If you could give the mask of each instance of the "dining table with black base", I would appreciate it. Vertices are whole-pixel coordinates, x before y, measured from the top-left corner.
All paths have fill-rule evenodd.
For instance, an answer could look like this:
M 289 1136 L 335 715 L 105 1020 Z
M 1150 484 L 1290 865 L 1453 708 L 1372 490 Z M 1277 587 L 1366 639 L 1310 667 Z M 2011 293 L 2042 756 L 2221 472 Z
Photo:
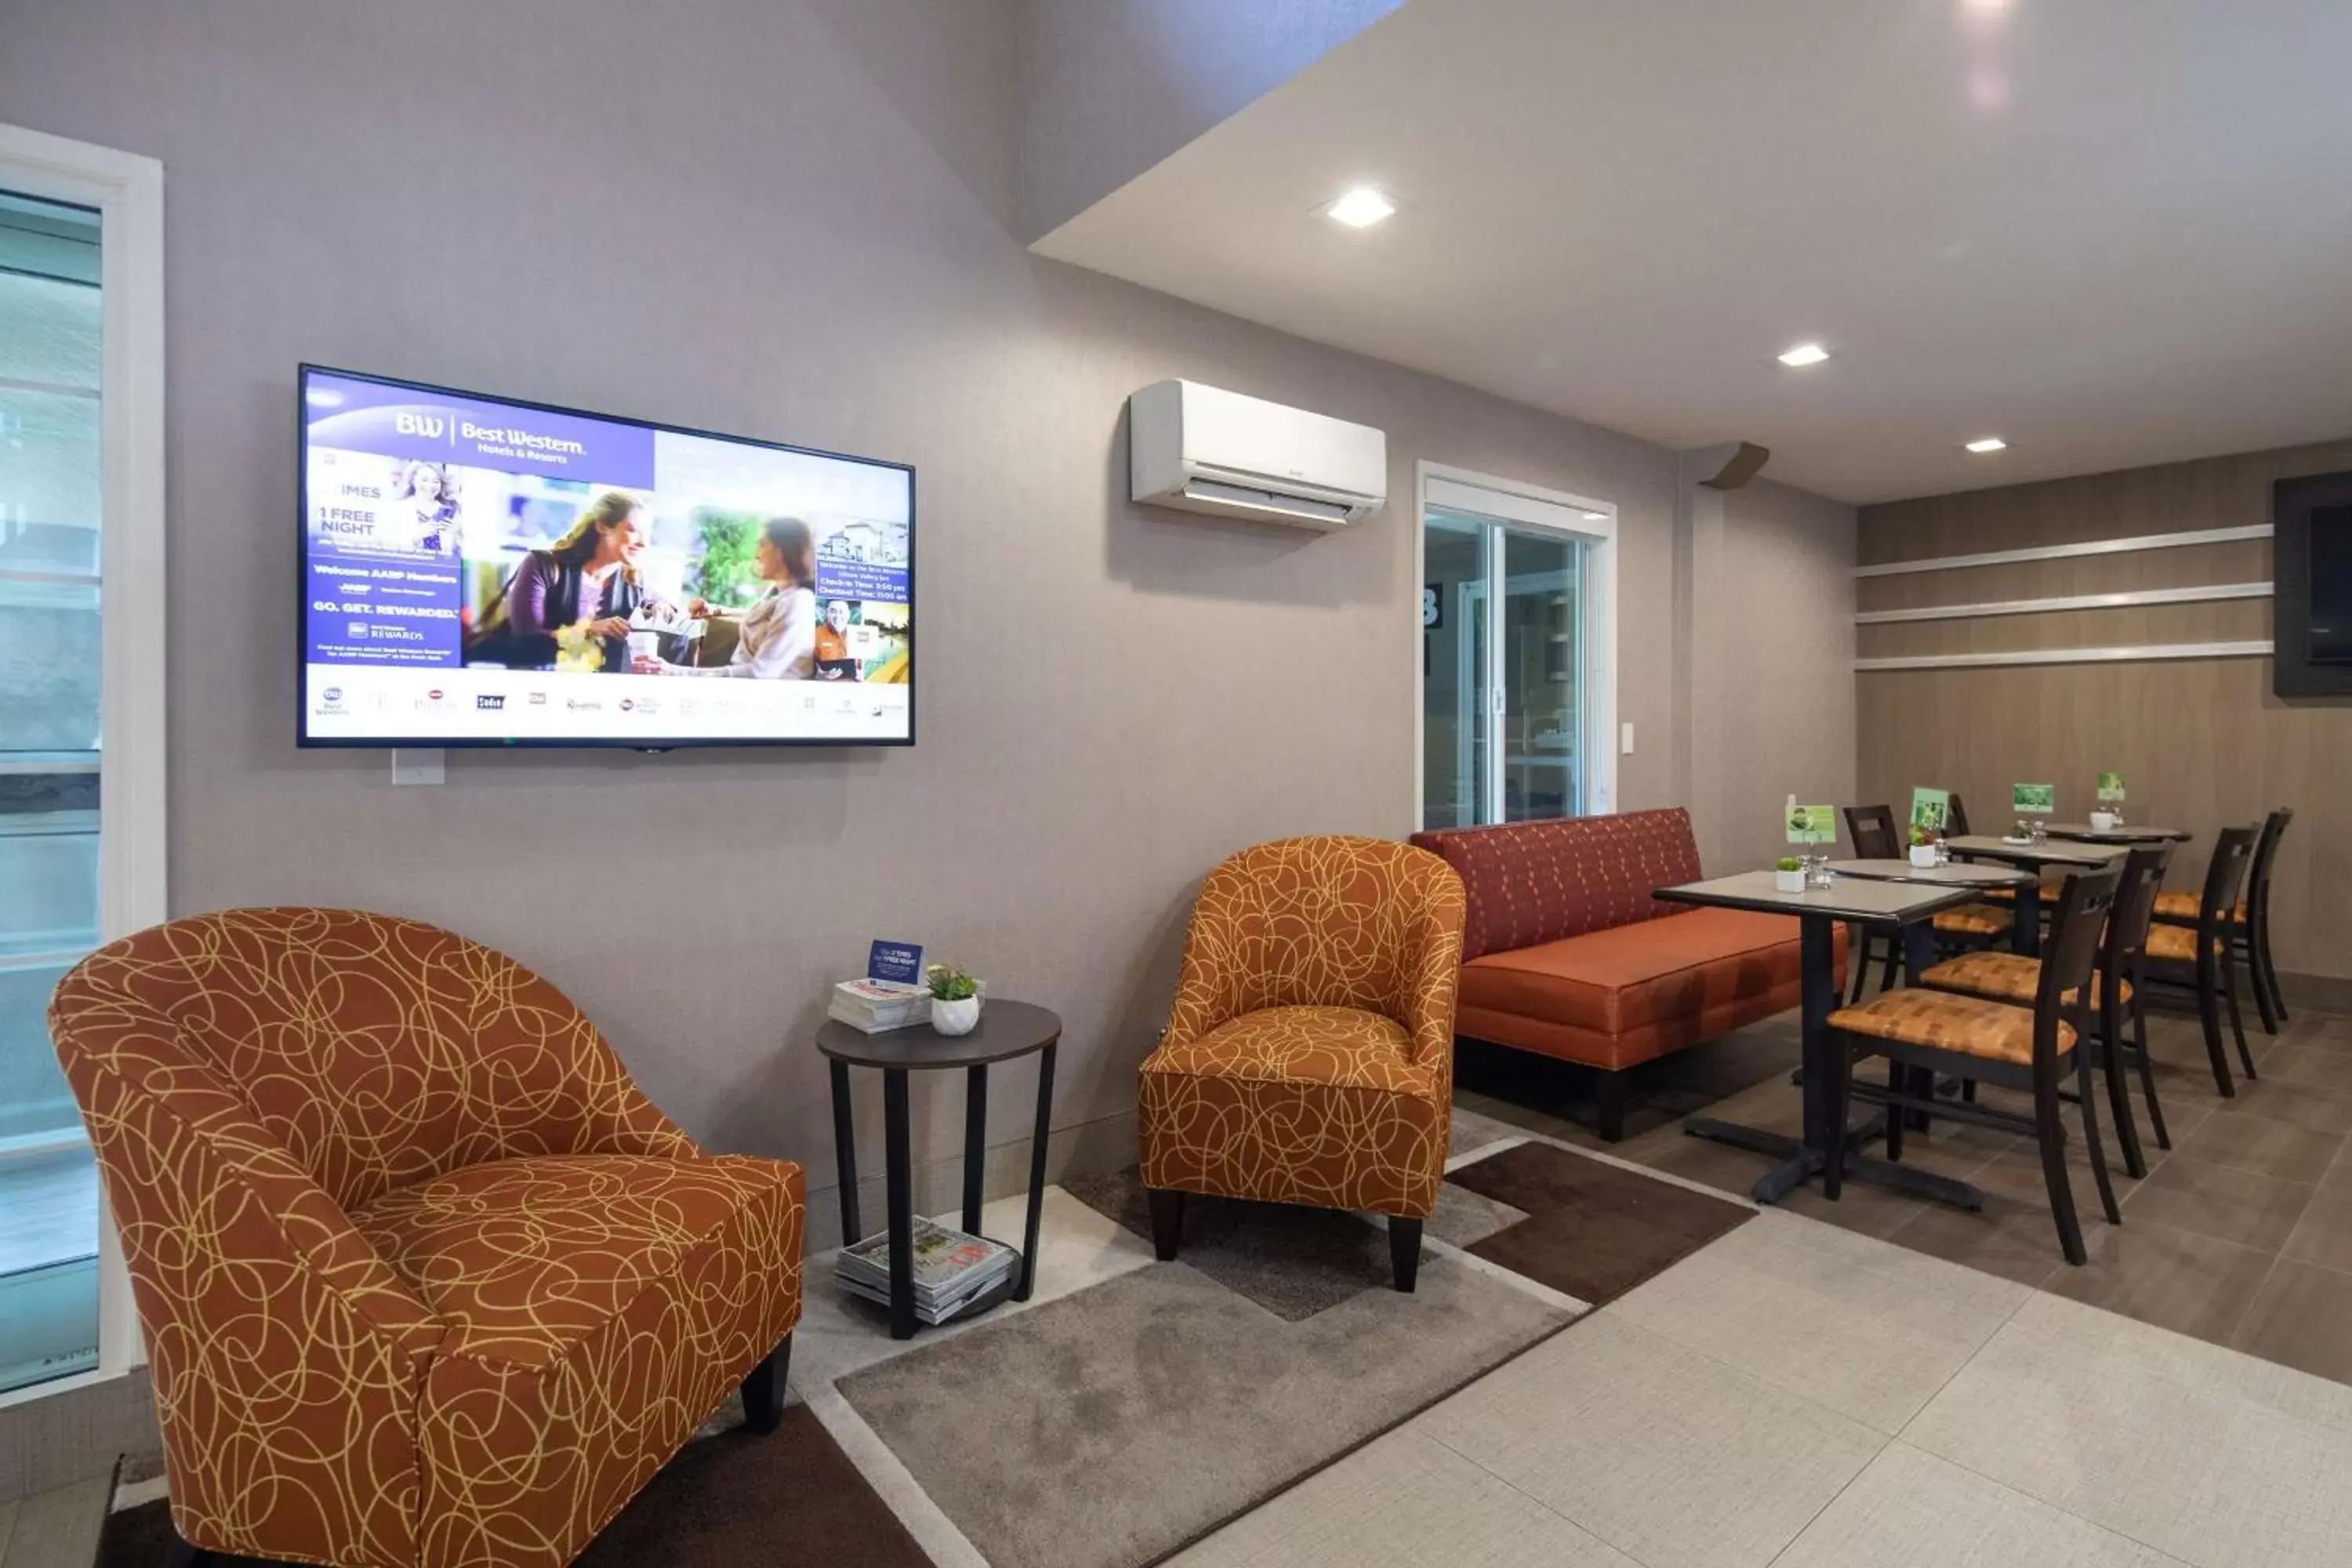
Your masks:
M 2094 842 L 2053 837 L 2022 841 L 1988 834 L 1948 837 L 1946 847 L 1954 857 L 1972 861 L 1994 861 L 2033 872 L 2033 879 L 2016 887 L 2013 923 L 2014 951 L 2027 956 L 2039 956 L 2042 905 L 2041 873 L 2047 868 L 2063 871 L 2105 869 L 2120 861 L 2132 847 L 2130 842 L 2118 840 Z
M 891 1333 L 894 1339 L 909 1339 L 918 1328 L 913 1258 L 913 1185 L 908 1076 L 913 1071 L 965 1069 L 967 1091 L 961 1228 L 976 1237 L 982 1222 L 988 1070 L 993 1063 L 1036 1052 L 1040 1057 L 1024 1237 L 1017 1267 L 1003 1284 L 987 1289 L 956 1314 L 960 1321 L 1009 1298 L 1025 1302 L 1034 1290 L 1055 1067 L 1062 1021 L 1044 1007 L 1008 999 L 985 1002 L 979 1022 L 967 1035 L 945 1037 L 926 1024 L 869 1036 L 836 1019 L 822 1026 L 815 1043 L 830 1067 L 843 1245 L 864 1239 L 859 1210 L 849 1068 L 854 1065 L 877 1069 L 884 1075 Z
M 1984 1194 L 1969 1183 L 1862 1153 L 1863 1145 L 1885 1132 L 1883 1113 L 1849 1127 L 1838 1126 L 1828 1018 L 1840 1004 L 1834 946 L 1839 924 L 1897 931 L 1907 973 L 1916 975 L 1935 962 L 1932 921 L 1936 914 L 1981 897 L 1985 885 L 1976 879 L 1932 881 L 1843 876 L 1797 893 L 1779 891 L 1772 872 L 1758 871 L 1654 889 L 1653 897 L 1664 901 L 1794 916 L 1800 922 L 1802 1060 L 1802 1131 L 1796 1137 L 1709 1117 L 1692 1117 L 1684 1122 L 1685 1133 L 1764 1154 L 1779 1162 L 1754 1183 L 1750 1193 L 1759 1203 L 1775 1204 L 1823 1171 L 1832 1139 L 1843 1140 L 1845 1180 L 1868 1182 L 1972 1210 L 1982 1209 Z
M 2188 830 L 2153 826 L 2117 826 L 2103 828 L 2087 824 L 2049 823 L 2043 825 L 2043 831 L 2048 837 L 2096 844 L 2129 846 L 2167 842 L 2184 843 L 2192 840 L 2195 835 Z

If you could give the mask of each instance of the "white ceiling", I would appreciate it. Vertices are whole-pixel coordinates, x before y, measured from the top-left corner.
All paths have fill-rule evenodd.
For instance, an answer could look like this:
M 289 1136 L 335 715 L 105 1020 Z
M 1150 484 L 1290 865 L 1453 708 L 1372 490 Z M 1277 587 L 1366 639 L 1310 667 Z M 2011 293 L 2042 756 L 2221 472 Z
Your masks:
M 1043 238 L 1037 250 L 1234 313 L 1675 447 L 1745 437 L 1772 448 L 1769 476 L 1857 503 L 2337 437 L 2352 433 L 2352 0 L 1411 0 L 1408 5 Z M 1350 232 L 1319 216 L 1319 205 L 1368 179 L 1403 207 L 1381 227 Z M 1770 356 L 1811 338 L 1833 350 L 1830 363 L 1792 373 Z M 1958 448 L 1990 433 L 2012 444 L 1989 458 Z

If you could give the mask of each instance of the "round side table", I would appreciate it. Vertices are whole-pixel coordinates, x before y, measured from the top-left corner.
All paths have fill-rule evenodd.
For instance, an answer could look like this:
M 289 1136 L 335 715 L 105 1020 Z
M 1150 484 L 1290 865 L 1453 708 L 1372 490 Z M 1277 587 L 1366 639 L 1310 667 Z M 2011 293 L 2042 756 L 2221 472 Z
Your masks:
M 927 1024 L 871 1035 L 831 1019 L 817 1031 L 816 1047 L 829 1060 L 844 1246 L 861 1240 L 849 1068 L 856 1066 L 878 1069 L 884 1079 L 892 1338 L 909 1339 L 917 1330 L 912 1254 L 913 1220 L 908 1073 L 963 1068 L 968 1080 L 961 1229 L 978 1235 L 982 1196 L 988 1068 L 992 1064 L 1035 1052 L 1040 1055 L 1025 1234 L 1009 1295 L 1026 1301 L 1034 1290 L 1050 1121 L 1052 1088 L 1061 1020 L 1048 1009 L 1014 1000 L 986 1000 L 977 1026 L 962 1037 L 942 1036 Z M 992 1288 L 955 1315 L 960 1319 L 995 1305 L 1008 1292 Z

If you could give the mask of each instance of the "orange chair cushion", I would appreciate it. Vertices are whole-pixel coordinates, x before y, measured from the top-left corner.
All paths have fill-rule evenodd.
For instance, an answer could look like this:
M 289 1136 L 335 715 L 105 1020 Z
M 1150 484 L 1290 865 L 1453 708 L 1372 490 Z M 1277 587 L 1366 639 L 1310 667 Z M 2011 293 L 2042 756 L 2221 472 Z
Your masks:
M 2046 906 L 2063 894 L 2065 879 L 2063 875 L 2043 877 L 2040 885 L 2040 893 Z M 1980 896 L 1986 902 L 2012 903 L 2016 896 L 2016 889 L 2004 887 L 1985 889 Z
M 1968 953 L 1928 968 L 1921 974 L 1921 984 L 1933 988 L 1958 992 L 2028 1006 L 2037 998 L 2041 976 L 2041 961 L 2011 952 L 1989 950 Z M 2091 1006 L 2101 1005 L 2102 978 L 2095 972 L 2091 980 Z M 2133 991 L 2128 981 L 2119 983 L 2119 999 L 2128 1003 Z
M 2156 915 L 2173 920 L 2194 921 L 2201 916 L 2201 897 L 2197 893 L 2185 891 L 2159 892 L 2154 906 Z M 2243 924 L 2248 917 L 2248 905 L 2242 898 L 2234 907 L 2234 920 Z
M 730 1254 L 744 1237 L 799 1232 L 801 1173 L 794 1165 L 740 1157 L 674 1159 L 611 1155 L 573 1155 L 500 1160 L 470 1166 L 384 1194 L 350 1217 L 400 1277 L 456 1329 L 444 1352 L 541 1367 L 572 1354 L 647 1292 L 677 1294 L 680 1310 L 707 1332 L 747 1310 L 759 1315 L 783 1259 Z
M 1427 1096 L 1435 1093 L 1436 1076 L 1409 1060 L 1410 1039 L 1402 1026 L 1381 1015 L 1347 1007 L 1299 1005 L 1267 1008 L 1240 1016 L 1195 1040 L 1164 1048 L 1146 1062 L 1145 1072 L 1343 1087 Z
M 1830 1026 L 1853 1034 L 2021 1065 L 2032 1063 L 2035 1016 L 2032 1010 L 1975 997 L 1918 988 L 1907 988 L 1883 994 L 1865 1005 L 1834 1011 L 1828 1020 Z M 2072 1050 L 2076 1037 L 2072 1026 L 2061 1021 L 2056 1027 L 2060 1053 Z
M 1283 1006 L 1244 1014 L 1197 1039 L 1164 1045 L 1141 1065 L 1139 1100 L 1142 1182 L 1147 1187 L 1421 1217 L 1433 1213 L 1443 1174 L 1451 1117 L 1447 1079 L 1437 1066 L 1410 1061 L 1406 1030 L 1383 1016 L 1338 1006 Z
M 1979 904 L 1970 904 L 1937 913 L 1932 918 L 1935 931 L 1951 934 L 1993 937 L 2008 933 L 2013 928 L 2014 917 L 2011 911 Z
M 2196 931 L 2193 927 L 2166 924 L 2151 925 L 2144 952 L 2151 959 L 2188 963 L 2196 963 Z M 2216 953 L 2221 950 L 2222 939 L 2217 936 L 2213 943 Z

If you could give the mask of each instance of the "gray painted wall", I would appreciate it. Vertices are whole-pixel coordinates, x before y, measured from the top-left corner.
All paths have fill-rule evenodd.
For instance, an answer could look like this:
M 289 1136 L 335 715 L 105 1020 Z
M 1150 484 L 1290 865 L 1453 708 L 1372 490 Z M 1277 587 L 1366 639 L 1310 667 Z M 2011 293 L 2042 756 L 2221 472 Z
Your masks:
M 549 973 L 604 1026 L 655 1098 L 714 1145 L 803 1158 L 819 1190 L 832 1183 L 824 1072 L 809 1044 L 828 982 L 856 971 L 874 935 L 914 938 L 1068 1020 L 1055 1122 L 1118 1130 L 1166 1005 L 1190 894 L 1215 859 L 1255 839 L 1315 829 L 1399 835 L 1412 828 L 1418 664 L 1411 463 L 1421 457 L 1615 500 L 1623 517 L 1622 709 L 1644 739 L 1620 775 L 1627 807 L 1684 799 L 1678 733 L 1675 459 L 1660 448 L 1233 320 L 1027 254 L 1017 237 L 1018 50 L 1010 6 L 982 0 L 517 0 L 363 5 L 352 0 L 11 0 L 0 57 L 0 119 L 162 157 L 168 170 L 173 906 L 180 912 L 266 900 L 369 906 L 458 927 Z M 920 469 L 920 746 L 908 752 L 451 755 L 446 786 L 392 789 L 384 755 L 295 750 L 293 368 L 302 359 L 913 462 Z M 1385 427 L 1397 503 L 1372 523 L 1330 536 L 1188 521 L 1126 503 L 1122 401 L 1138 385 L 1185 375 Z M 918 1087 L 919 1153 L 940 1159 L 960 1144 L 961 1085 Z M 1026 1134 L 1024 1072 L 997 1092 L 994 1140 Z M 869 1091 L 859 1121 L 874 1169 L 879 1099 Z M 1783 684 L 1847 687 L 1842 667 Z
M 1023 238 L 1042 237 L 1402 5 L 1400 0 L 1018 0 L 1023 124 Z
M 1855 797 L 1856 711 L 1852 667 L 1855 644 L 1855 508 L 1760 478 L 1739 490 L 1719 493 L 1694 484 L 1686 492 L 1685 612 L 1687 625 L 1689 791 L 1703 861 L 1711 872 L 1760 867 L 1787 851 L 1781 808 L 1790 792 L 1806 803 L 1850 804 Z

